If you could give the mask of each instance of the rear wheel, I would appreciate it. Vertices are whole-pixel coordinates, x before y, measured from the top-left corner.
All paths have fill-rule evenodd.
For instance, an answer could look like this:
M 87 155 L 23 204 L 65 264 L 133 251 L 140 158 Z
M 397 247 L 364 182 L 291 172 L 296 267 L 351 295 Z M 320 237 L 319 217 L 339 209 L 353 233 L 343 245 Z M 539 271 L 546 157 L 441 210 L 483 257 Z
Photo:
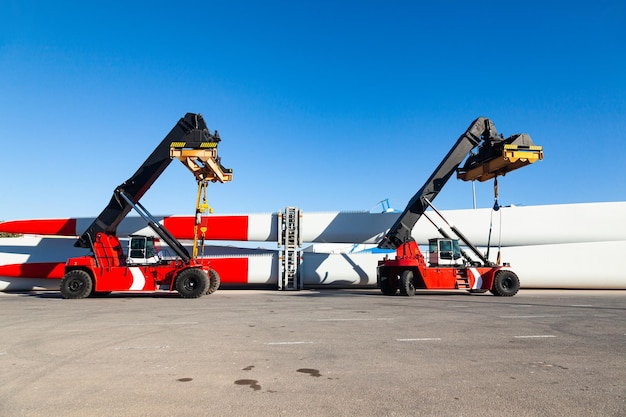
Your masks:
M 400 278 L 400 291 L 401 295 L 408 296 L 414 296 L 416 291 L 413 280 L 413 272 L 409 270 L 402 271 Z
M 385 277 L 381 277 L 380 285 L 380 289 L 383 294 L 391 296 L 396 294 L 397 290 L 397 285 L 390 279 Z
M 493 295 L 498 296 L 502 296 L 507 297 L 514 296 L 518 291 L 520 287 L 519 279 L 516 274 L 511 271 L 507 270 L 501 270 L 496 273 L 493 284 L 492 288 L 490 291 Z
M 220 277 L 216 270 L 210 269 L 209 274 L 209 285 L 206 294 L 211 294 L 218 290 L 218 289 L 220 285 Z
M 202 270 L 198 268 L 189 268 L 180 272 L 176 280 L 175 288 L 183 298 L 198 298 L 205 294 L 209 287 L 209 279 L 206 273 Z
M 62 296 L 66 299 L 80 299 L 88 297 L 91 293 L 93 288 L 93 282 L 90 276 L 86 271 L 80 270 L 71 270 L 66 273 L 61 281 L 60 288 Z

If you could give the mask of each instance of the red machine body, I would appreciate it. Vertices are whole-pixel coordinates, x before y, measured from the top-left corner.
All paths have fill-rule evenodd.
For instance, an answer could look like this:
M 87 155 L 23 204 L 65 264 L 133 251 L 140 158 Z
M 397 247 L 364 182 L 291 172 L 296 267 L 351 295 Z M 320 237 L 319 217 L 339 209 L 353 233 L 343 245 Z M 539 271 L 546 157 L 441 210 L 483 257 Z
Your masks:
M 410 241 L 400 246 L 397 250 L 395 259 L 386 258 L 378 262 L 377 275 L 378 286 L 385 295 L 393 295 L 399 290 L 402 295 L 414 295 L 416 290 L 445 290 L 460 289 L 478 293 L 490 291 L 495 295 L 506 296 L 514 295 L 519 287 L 519 279 L 508 266 L 495 265 L 487 266 L 482 265 L 453 267 L 428 265 L 416 242 Z
M 208 259 L 192 259 L 188 264 L 176 259 L 160 260 L 156 263 L 129 263 L 126 255 L 119 240 L 116 236 L 98 233 L 94 245 L 94 256 L 85 256 L 67 259 L 66 271 L 85 271 L 93 281 L 92 292 L 97 293 L 108 293 L 118 291 L 152 291 L 163 289 L 172 291 L 177 289 L 175 285 L 176 279 L 183 271 L 194 270 L 193 275 L 212 275 Z M 205 288 L 205 294 L 210 288 Z

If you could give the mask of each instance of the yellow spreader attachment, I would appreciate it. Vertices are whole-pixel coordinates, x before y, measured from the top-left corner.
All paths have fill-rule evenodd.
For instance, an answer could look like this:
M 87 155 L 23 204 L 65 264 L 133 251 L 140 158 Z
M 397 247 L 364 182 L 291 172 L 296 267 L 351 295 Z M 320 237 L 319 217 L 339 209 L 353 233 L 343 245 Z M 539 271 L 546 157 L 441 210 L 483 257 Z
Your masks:
M 543 160 L 543 147 L 532 144 L 532 141 L 527 134 L 521 134 L 499 142 L 493 143 L 489 145 L 484 144 L 476 155 L 470 157 L 462 168 L 457 169 L 457 178 L 466 181 L 472 181 L 476 180 L 483 182 L 496 177 L 531 164 L 539 160 Z
M 170 158 L 180 160 L 194 175 L 198 184 L 198 190 L 196 204 L 194 227 L 194 237 L 192 257 L 195 260 L 198 256 L 198 240 L 201 239 L 202 255 L 204 251 L 204 243 L 207 227 L 202 225 L 202 213 L 208 211 L 212 214 L 212 209 L 209 207 L 206 195 L 207 191 L 207 186 L 209 182 L 217 182 L 224 183 L 232 180 L 232 169 L 223 167 L 217 153 L 217 146 L 220 139 L 216 131 L 209 141 L 198 141 L 172 142 L 170 145 Z
M 177 149 L 173 147 L 170 150 L 170 157 L 179 159 L 194 175 L 198 181 L 207 181 L 224 183 L 232 180 L 232 170 L 222 167 L 218 157 L 216 148 L 210 149 Z

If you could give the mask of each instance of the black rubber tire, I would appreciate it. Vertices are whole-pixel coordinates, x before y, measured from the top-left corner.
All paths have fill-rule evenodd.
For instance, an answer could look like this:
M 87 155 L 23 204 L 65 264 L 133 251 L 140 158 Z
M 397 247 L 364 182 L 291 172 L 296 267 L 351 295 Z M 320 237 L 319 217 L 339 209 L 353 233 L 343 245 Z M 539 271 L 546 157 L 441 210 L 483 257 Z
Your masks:
M 220 277 L 216 270 L 210 269 L 209 272 L 209 285 L 206 294 L 211 294 L 217 291 L 220 285 Z
M 397 290 L 397 285 L 394 285 L 394 284 L 391 279 L 383 277 L 381 277 L 380 286 L 380 288 L 381 292 L 385 295 L 392 296 L 396 294 Z
M 404 296 L 414 296 L 416 291 L 413 280 L 413 272 L 410 270 L 406 270 L 401 273 L 400 279 L 400 294 Z
M 198 298 L 205 294 L 209 286 L 209 279 L 206 273 L 202 270 L 198 268 L 190 268 L 184 270 L 177 275 L 175 287 L 182 298 Z
M 519 279 L 515 273 L 511 271 L 507 270 L 501 270 L 496 273 L 493 284 L 492 288 L 490 291 L 493 295 L 497 296 L 508 297 L 514 296 L 519 291 L 520 285 Z
M 61 281 L 60 287 L 60 291 L 64 299 L 82 299 L 87 297 L 92 293 L 93 287 L 93 282 L 90 275 L 86 271 L 80 270 L 71 270 L 66 273 Z

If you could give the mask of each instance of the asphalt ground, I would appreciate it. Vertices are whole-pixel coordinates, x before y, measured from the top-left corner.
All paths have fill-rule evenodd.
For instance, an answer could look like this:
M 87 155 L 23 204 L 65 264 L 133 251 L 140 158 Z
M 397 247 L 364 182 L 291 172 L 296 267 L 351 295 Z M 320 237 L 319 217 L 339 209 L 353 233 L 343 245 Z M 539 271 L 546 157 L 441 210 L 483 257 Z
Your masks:
M 416 297 L 384 296 L 376 290 L 336 290 L 326 289 L 295 292 L 226 290 L 194 300 L 182 299 L 175 294 L 114 294 L 106 298 L 63 300 L 57 292 L 0 294 L 0 416 L 441 416 L 626 416 L 626 291 L 587 291 L 523 290 L 512 299 L 458 292 L 419 292 Z

